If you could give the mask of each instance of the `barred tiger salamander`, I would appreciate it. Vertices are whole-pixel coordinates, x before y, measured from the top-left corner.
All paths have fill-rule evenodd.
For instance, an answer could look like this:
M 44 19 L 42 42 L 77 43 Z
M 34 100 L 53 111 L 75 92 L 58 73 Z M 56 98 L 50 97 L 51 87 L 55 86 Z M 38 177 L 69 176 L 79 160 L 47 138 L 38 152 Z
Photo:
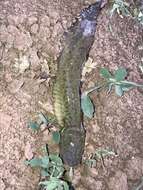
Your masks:
M 90 49 L 94 41 L 94 36 L 96 28 L 97 17 L 100 11 L 101 7 L 102 0 L 97 2 L 82 10 L 79 17 L 75 23 L 69 29 L 66 35 L 63 49 L 59 58 L 58 69 L 57 73 L 56 80 L 53 91 L 54 100 L 55 114 L 60 125 L 63 130 L 61 131 L 60 150 L 60 155 L 63 159 L 64 163 L 72 167 L 73 167 L 81 163 L 82 157 L 84 151 L 85 139 L 86 133 L 82 123 L 81 105 L 80 98 L 80 83 L 81 75 L 83 64 L 87 59 Z

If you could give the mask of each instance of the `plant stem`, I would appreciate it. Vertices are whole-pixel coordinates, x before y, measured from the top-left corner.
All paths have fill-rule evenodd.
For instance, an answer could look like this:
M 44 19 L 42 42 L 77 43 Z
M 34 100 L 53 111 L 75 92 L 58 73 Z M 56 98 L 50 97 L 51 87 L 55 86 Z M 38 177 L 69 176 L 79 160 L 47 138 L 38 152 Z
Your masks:
M 88 89 L 85 93 L 86 95 L 94 91 L 104 87 L 108 84 L 106 83 L 98 86 L 96 86 L 92 87 Z

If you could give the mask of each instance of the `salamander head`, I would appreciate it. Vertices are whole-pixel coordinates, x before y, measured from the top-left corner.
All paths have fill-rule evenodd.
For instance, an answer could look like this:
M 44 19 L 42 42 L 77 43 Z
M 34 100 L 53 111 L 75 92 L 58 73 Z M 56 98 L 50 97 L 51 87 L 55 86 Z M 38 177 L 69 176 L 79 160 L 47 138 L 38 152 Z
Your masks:
M 91 21 L 96 19 L 99 13 L 101 8 L 102 8 L 102 1 L 104 0 L 98 0 L 98 1 L 91 5 L 87 8 L 83 9 L 80 14 L 80 18 L 83 20 L 86 19 Z
M 102 7 L 102 4 L 104 0 L 98 0 L 97 2 L 91 5 L 87 8 L 83 9 L 80 14 L 81 21 L 80 24 L 80 29 L 82 30 L 83 36 L 87 37 L 94 36 L 96 28 L 97 17 L 99 14 Z

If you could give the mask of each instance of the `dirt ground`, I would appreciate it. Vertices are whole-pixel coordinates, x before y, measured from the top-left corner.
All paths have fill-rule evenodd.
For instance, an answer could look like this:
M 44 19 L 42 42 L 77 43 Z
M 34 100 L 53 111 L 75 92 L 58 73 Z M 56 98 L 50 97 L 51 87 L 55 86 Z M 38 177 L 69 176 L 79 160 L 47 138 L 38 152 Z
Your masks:
M 43 108 L 47 108 L 52 111 L 52 100 L 50 88 L 52 81 L 51 77 L 55 71 L 57 58 L 61 49 L 61 40 L 63 34 L 83 7 L 93 2 L 92 0 L 88 1 L 80 0 L 75 1 L 67 0 L 36 0 L 1 0 L 0 5 L 0 190 L 35 190 L 39 181 L 39 175 L 37 171 L 25 166 L 24 160 L 32 155 L 38 154 L 38 149 L 44 145 L 49 139 L 47 131 L 43 133 L 35 133 L 27 128 L 27 124 L 34 116 L 39 111 L 43 111 Z M 117 157 L 109 157 L 104 160 L 105 167 L 99 162 L 96 168 L 86 170 L 82 168 L 78 169 L 75 173 L 73 184 L 76 190 L 134 190 L 141 181 L 143 174 L 143 94 L 137 88 L 125 94 L 121 99 L 113 93 L 109 95 L 105 93 L 94 93 L 92 97 L 96 107 L 96 112 L 95 116 L 92 120 L 85 122 L 87 131 L 85 154 L 89 154 L 96 151 L 99 148 L 109 148 L 117 153 Z M 128 79 L 137 82 L 143 82 L 138 67 L 143 62 L 143 28 L 136 22 L 128 18 L 121 19 L 116 15 L 111 19 L 109 19 L 109 8 L 107 5 L 99 17 L 96 35 L 94 44 L 90 53 L 90 57 L 94 60 L 96 66 L 99 67 L 107 66 L 112 72 L 119 67 L 124 67 L 128 69 L 129 73 Z M 86 77 L 85 84 L 89 85 L 97 80 L 98 76 L 94 68 Z M 112 33 L 109 29 L 110 25 L 112 28 Z

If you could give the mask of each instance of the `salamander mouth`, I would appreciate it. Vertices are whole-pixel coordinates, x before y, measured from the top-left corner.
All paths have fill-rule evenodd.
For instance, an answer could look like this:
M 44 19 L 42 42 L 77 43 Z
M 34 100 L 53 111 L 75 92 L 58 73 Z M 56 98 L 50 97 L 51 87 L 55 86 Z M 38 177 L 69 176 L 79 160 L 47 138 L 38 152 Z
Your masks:
M 95 3 L 91 5 L 87 8 L 83 9 L 80 14 L 80 18 L 82 19 L 86 19 L 91 21 L 96 19 L 99 13 L 102 6 L 102 1 L 104 0 L 100 0 Z

